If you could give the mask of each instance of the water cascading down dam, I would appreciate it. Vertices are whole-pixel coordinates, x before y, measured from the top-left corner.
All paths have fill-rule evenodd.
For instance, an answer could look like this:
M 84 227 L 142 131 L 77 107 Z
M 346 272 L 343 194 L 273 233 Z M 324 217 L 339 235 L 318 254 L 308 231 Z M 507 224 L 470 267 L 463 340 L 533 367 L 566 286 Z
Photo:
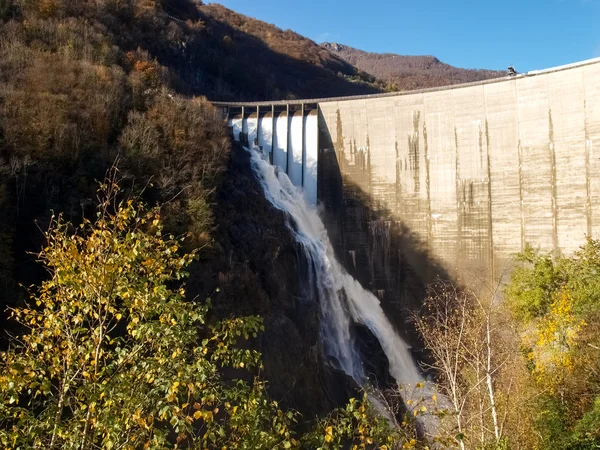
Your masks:
M 353 330 L 353 324 L 359 324 L 368 328 L 377 339 L 388 360 L 390 373 L 396 382 L 408 409 L 424 403 L 432 410 L 435 399 L 433 386 L 424 380 L 412 357 L 409 346 L 402 340 L 388 319 L 375 295 L 363 288 L 337 261 L 325 228 L 314 207 L 310 205 L 304 194 L 279 167 L 271 165 L 268 161 L 270 156 L 254 145 L 250 149 L 252 170 L 260 182 L 267 200 L 276 208 L 286 213 L 288 226 L 310 266 L 305 282 L 307 291 L 320 306 L 320 337 L 325 354 L 331 365 L 353 379 L 361 387 L 369 381 Z M 432 436 L 436 434 L 437 421 L 434 416 L 419 417 L 422 431 Z M 371 396 L 371 401 L 378 405 L 378 398 Z M 386 410 L 382 409 L 382 413 L 389 414 Z
M 439 275 L 463 283 L 481 293 L 502 292 L 495 288 L 507 278 L 515 254 L 530 245 L 555 254 L 570 254 L 585 242 L 586 236 L 600 238 L 600 76 L 600 58 L 552 69 L 481 82 L 420 91 L 347 98 L 228 104 L 218 104 L 232 128 L 233 136 L 251 148 L 253 168 L 270 202 L 290 216 L 290 227 L 314 268 L 314 279 L 310 280 L 322 309 L 322 337 L 328 358 L 361 385 L 366 378 L 350 327 L 353 322 L 367 326 L 377 339 L 389 360 L 390 375 L 401 384 L 413 385 L 422 378 L 410 354 L 411 338 L 404 325 L 408 311 L 418 308 L 420 301 L 418 288 Z

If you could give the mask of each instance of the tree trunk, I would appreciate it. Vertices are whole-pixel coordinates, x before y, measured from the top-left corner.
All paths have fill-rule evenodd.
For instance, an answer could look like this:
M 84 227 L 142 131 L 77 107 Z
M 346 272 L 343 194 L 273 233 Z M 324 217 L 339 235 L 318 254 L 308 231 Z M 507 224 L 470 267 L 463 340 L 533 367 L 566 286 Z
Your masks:
M 486 378 L 486 382 L 488 389 L 488 393 L 490 401 L 491 413 L 493 420 L 495 437 L 497 443 L 500 439 L 500 436 L 497 411 L 495 401 L 495 397 L 492 380 L 492 367 L 492 353 L 491 338 L 490 321 L 490 317 L 489 312 L 486 316 L 486 333 L 487 355 Z

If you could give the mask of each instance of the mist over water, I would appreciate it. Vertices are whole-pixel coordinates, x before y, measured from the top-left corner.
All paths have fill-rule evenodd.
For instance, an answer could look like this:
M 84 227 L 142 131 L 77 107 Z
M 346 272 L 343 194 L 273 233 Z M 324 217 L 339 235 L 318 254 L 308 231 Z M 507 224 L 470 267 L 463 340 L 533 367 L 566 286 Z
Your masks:
M 348 274 L 336 258 L 325 227 L 315 208 L 307 205 L 299 188 L 293 185 L 287 175 L 264 160 L 260 150 L 250 150 L 252 170 L 262 185 L 266 199 L 275 207 L 287 213 L 288 225 L 312 266 L 306 281 L 311 289 L 306 290 L 318 296 L 321 313 L 321 338 L 325 352 L 331 363 L 340 369 L 362 386 L 367 382 L 367 375 L 364 370 L 362 358 L 355 341 L 352 331 L 352 324 L 357 323 L 366 326 L 378 340 L 389 362 L 389 372 L 399 385 L 405 405 L 416 392 L 415 387 L 418 383 L 424 383 L 424 389 L 418 393 L 419 398 L 424 398 L 426 404 L 434 390 L 425 382 L 413 360 L 409 347 L 397 333 L 385 314 L 377 297 L 362 287 L 358 281 Z M 431 428 L 425 424 L 425 428 Z

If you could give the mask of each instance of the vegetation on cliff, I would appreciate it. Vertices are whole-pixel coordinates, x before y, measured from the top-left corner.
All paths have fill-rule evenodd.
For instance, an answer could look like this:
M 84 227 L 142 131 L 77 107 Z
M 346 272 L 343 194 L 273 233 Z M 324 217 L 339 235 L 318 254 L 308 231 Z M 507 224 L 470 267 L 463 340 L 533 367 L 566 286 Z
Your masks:
M 433 357 L 433 366 L 441 390 L 450 401 L 449 434 L 455 437 L 455 445 L 470 449 L 490 448 L 507 449 L 595 449 L 600 445 L 600 290 L 600 242 L 588 238 L 587 243 L 571 257 L 556 257 L 528 248 L 517 259 L 520 265 L 515 269 L 506 290 L 506 300 L 502 302 L 479 298 L 472 293 L 458 290 L 449 284 L 439 283 L 431 288 L 422 313 L 415 318 L 417 327 Z
M 290 30 L 282 30 L 275 26 L 253 18 L 242 15 L 217 4 L 208 4 L 200 7 L 201 16 L 207 31 L 214 41 L 209 51 L 219 63 L 215 77 L 221 78 L 218 84 L 220 91 L 216 93 L 218 99 L 236 98 L 262 100 L 292 98 L 318 98 L 365 94 L 381 92 L 384 85 L 373 76 L 361 70 L 310 40 Z M 211 64 L 207 61 L 204 65 Z
M 210 17 L 211 8 L 189 1 L 130 1 L 2 0 L 0 4 L 0 266 L 2 332 L 2 446 L 20 448 L 31 446 L 93 448 L 110 445 L 140 447 L 131 440 L 161 447 L 191 440 L 201 445 L 211 410 L 217 423 L 208 434 L 209 447 L 239 437 L 238 448 L 258 448 L 262 445 L 298 446 L 309 439 L 330 449 L 386 431 L 362 400 L 334 413 L 316 432 L 289 439 L 292 428 L 309 429 L 316 413 L 324 415 L 346 400 L 352 389 L 337 380 L 341 395 L 331 400 L 322 394 L 323 370 L 315 343 L 305 342 L 303 334 L 319 329 L 313 315 L 297 318 L 286 303 L 298 295 L 293 282 L 281 277 L 276 287 L 264 272 L 282 261 L 295 260 L 295 252 L 281 231 L 264 230 L 261 223 L 245 227 L 252 214 L 242 217 L 225 201 L 232 187 L 245 192 L 249 200 L 241 209 L 254 208 L 284 231 L 285 219 L 260 204 L 260 193 L 245 174 L 232 181 L 231 145 L 225 124 L 205 98 L 188 94 L 222 95 L 226 98 L 262 98 L 271 94 L 263 64 L 249 64 L 228 46 L 233 42 L 263 55 L 265 63 L 281 69 L 281 96 L 323 96 L 332 85 L 338 94 L 374 92 L 367 84 L 348 79 L 356 70 L 339 61 L 317 65 L 269 50 L 252 36 Z M 242 342 L 243 354 L 228 345 L 232 337 L 228 330 L 214 328 L 218 322 L 257 331 L 257 320 L 230 319 L 234 310 L 265 314 L 265 337 L 284 332 L 291 347 Z M 125 203 L 96 215 L 95 202 L 97 183 L 117 161 L 123 192 L 115 199 Z M 214 309 L 186 300 L 176 284 L 177 270 L 171 265 L 191 262 L 184 252 L 199 254 L 187 269 L 192 273 L 185 295 L 202 299 L 217 287 L 223 287 Z M 299 406 L 306 416 L 285 412 L 266 397 L 265 384 L 254 380 L 257 354 L 249 348 L 265 349 L 265 368 L 278 399 L 291 406 Z M 212 388 L 215 408 L 200 397 L 202 408 L 191 411 L 181 397 L 188 394 L 192 383 L 197 390 Z M 135 279 L 145 260 L 163 251 L 172 252 L 177 244 L 179 257 L 169 255 L 154 267 L 159 272 Z M 125 202 L 129 196 L 160 206 L 160 222 L 153 225 L 138 206 Z M 112 280 L 102 268 L 107 259 L 125 264 Z M 105 296 L 82 289 L 88 283 L 103 291 L 116 281 L 121 290 Z M 218 354 L 241 367 L 226 370 L 213 355 Z M 253 414 L 234 418 L 226 403 Z M 212 379 L 212 386 L 195 386 L 198 375 Z M 6 305 L 15 313 L 16 322 L 5 317 Z M 155 369 L 153 383 L 139 377 Z M 290 366 L 282 355 L 301 356 Z M 170 235 L 186 235 L 185 242 L 173 242 Z M 178 349 L 182 352 L 174 361 L 164 359 Z M 254 256 L 252 245 L 262 245 L 262 254 Z M 41 247 L 41 257 L 49 272 L 35 261 Z M 168 325 L 159 324 L 161 316 L 176 320 Z M 164 225 L 162 244 L 154 233 Z M 156 284 L 145 298 L 146 281 Z M 131 298 L 143 299 L 144 305 L 129 304 Z M 346 416 L 343 428 L 332 425 Z M 289 390 L 298 383 L 305 383 L 304 389 Z M 32 298 L 20 285 L 31 286 Z M 215 344 L 204 356 L 196 353 Z M 243 378 L 243 384 L 231 385 L 236 378 Z M 276 423 L 286 423 L 274 435 Z M 249 353 L 253 362 L 238 358 Z M 132 310 L 145 305 L 137 317 Z M 157 329 L 173 331 L 160 336 Z
M 26 253 L 39 249 L 43 240 L 34 222 L 45 229 L 51 210 L 64 213 L 67 219 L 79 223 L 94 196 L 95 180 L 99 180 L 118 157 L 122 174 L 139 188 L 152 184 L 144 193 L 149 202 L 161 202 L 168 211 L 162 216 L 172 232 L 193 232 L 195 244 L 202 245 L 210 241 L 212 197 L 219 182 L 218 177 L 227 166 L 230 145 L 226 128 L 203 97 L 189 99 L 190 94 L 225 99 L 254 99 L 321 96 L 376 92 L 375 88 L 361 81 L 350 81 L 357 71 L 310 41 L 295 34 L 237 14 L 216 5 L 205 5 L 191 0 L 133 1 L 1 0 L 0 5 L 0 257 L 0 306 L 14 301 L 20 294 L 17 285 L 38 282 L 43 276 Z
M 260 353 L 240 346 L 262 330 L 261 319 L 255 316 L 209 320 L 210 300 L 186 300 L 182 280 L 189 276 L 186 272 L 196 253 L 180 254 L 182 240 L 165 234 L 159 208 L 150 209 L 134 199 L 121 200 L 115 169 L 101 190 L 95 219 L 85 219 L 77 229 L 60 217 L 53 218 L 46 235 L 47 245 L 38 256 L 50 275 L 24 306 L 11 309 L 11 316 L 21 325 L 22 334 L 10 340 L 10 349 L 0 353 L 0 444 L 7 449 L 35 448 L 62 449 L 120 448 L 124 449 L 207 448 L 272 449 L 309 448 L 340 449 L 350 445 L 363 449 L 374 445 L 384 449 L 403 442 L 413 447 L 411 425 L 394 431 L 371 407 L 366 396 L 316 422 L 312 430 L 298 435 L 293 428 L 300 416 L 295 411 L 285 411 L 266 395 L 265 383 L 253 375 L 261 368 Z M 248 372 L 251 381 L 221 376 L 225 367 Z

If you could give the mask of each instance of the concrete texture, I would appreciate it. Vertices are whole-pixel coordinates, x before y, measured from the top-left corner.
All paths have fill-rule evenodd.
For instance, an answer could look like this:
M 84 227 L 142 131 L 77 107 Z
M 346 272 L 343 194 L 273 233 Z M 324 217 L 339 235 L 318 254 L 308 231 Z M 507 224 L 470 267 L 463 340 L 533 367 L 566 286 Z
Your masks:
M 351 99 L 319 103 L 322 140 L 321 155 L 334 150 L 342 181 L 342 204 L 355 201 L 358 189 L 371 217 L 381 217 L 385 221 L 399 222 L 421 244 L 429 262 L 477 289 L 492 288 L 509 272 L 513 255 L 529 244 L 547 251 L 570 254 L 585 242 L 585 234 L 600 238 L 600 106 L 600 61 L 538 74 L 412 94 L 374 98 Z M 353 243 L 352 225 L 342 223 L 343 253 L 361 252 L 360 237 Z M 330 178 L 336 177 L 330 173 L 320 178 L 328 186 L 320 186 L 321 196 L 326 196 Z M 370 278 L 371 287 L 377 291 L 377 279 Z M 352 220 L 345 212 L 342 222 Z M 373 221 L 371 228 L 382 226 Z M 434 276 L 428 268 L 420 269 Z

